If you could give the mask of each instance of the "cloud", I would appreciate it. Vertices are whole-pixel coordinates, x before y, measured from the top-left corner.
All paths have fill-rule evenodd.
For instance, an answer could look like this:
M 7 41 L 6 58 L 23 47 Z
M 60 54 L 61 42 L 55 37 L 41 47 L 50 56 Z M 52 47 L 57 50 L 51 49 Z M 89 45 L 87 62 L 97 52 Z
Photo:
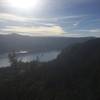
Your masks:
M 30 35 L 34 36 L 36 35 L 40 36 L 45 35 L 43 36 L 48 35 L 46 36 L 51 35 L 57 35 L 55 36 L 69 34 L 71 35 L 69 31 L 74 29 L 75 28 L 82 22 L 85 17 L 87 17 L 87 15 L 79 15 L 67 16 L 51 17 L 45 17 L 47 18 L 43 17 L 42 18 L 40 17 L 36 17 L 38 18 L 31 16 L 22 16 L 14 14 L 8 13 L 0 13 L 1 26 L 4 26 L 0 28 L 0 32 L 1 30 L 2 34 L 5 33 L 16 33 L 20 34 L 19 33 L 23 35 Z M 65 30 L 65 26 L 66 24 L 66 28 Z M 66 29 L 66 33 L 65 31 Z
M 17 21 L 28 21 L 29 19 L 30 18 L 19 16 L 13 14 L 5 13 L 0 13 L 0 20 L 4 20 Z
M 8 13 L 0 13 L 0 20 L 16 21 L 24 22 L 35 21 L 46 21 L 50 19 L 48 18 L 35 18 L 31 16 L 26 16 L 26 17 L 14 14 Z
M 46 17 L 42 18 L 38 17 L 28 16 L 24 17 L 26 16 L 15 15 L 17 14 L 5 13 L 0 13 L 0 20 L 4 20 L 17 21 L 49 21 L 47 22 L 52 21 L 56 21 L 68 19 L 68 20 L 71 19 L 82 18 L 86 16 L 88 15 L 84 15 L 72 16 L 67 16 L 53 17 Z
M 94 29 L 90 30 L 90 32 L 96 33 L 100 33 L 100 29 Z
M 74 19 L 86 17 L 88 15 L 74 15 L 72 16 L 63 16 L 52 18 L 55 20 L 59 20 L 70 19 Z
M 16 33 L 20 33 L 24 35 L 24 34 L 27 35 L 25 34 L 29 35 L 33 35 L 32 36 L 36 35 L 40 36 L 45 35 L 49 36 L 47 35 L 61 35 L 65 33 L 62 27 L 58 26 L 54 26 L 48 27 L 44 26 L 36 27 L 35 26 L 31 27 L 17 26 L 9 26 L 4 29 L 2 29 L 3 32 Z
M 86 29 L 82 30 L 76 30 L 80 32 L 84 32 L 95 33 L 100 33 L 100 29 L 89 29 L 85 30 Z
M 87 36 L 91 36 L 100 37 L 100 29 L 83 29 L 79 30 L 75 30 L 72 32 L 77 33 L 81 34 L 79 35 Z
M 78 21 L 72 25 L 75 27 L 77 27 L 80 23 L 80 21 Z

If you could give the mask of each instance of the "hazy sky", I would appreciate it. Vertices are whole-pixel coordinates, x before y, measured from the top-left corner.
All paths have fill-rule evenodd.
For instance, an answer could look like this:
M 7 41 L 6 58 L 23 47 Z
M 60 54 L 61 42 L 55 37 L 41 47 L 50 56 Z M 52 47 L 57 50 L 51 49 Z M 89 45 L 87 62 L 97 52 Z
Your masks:
M 100 0 L 28 0 L 29 4 L 25 1 L 27 0 L 19 0 L 0 0 L 0 34 L 4 34 L 15 33 L 26 35 L 31 35 L 36 36 L 34 35 L 43 36 L 53 35 L 60 36 L 100 36 Z M 18 5 L 17 6 L 14 4 L 17 4 L 17 1 L 18 1 Z

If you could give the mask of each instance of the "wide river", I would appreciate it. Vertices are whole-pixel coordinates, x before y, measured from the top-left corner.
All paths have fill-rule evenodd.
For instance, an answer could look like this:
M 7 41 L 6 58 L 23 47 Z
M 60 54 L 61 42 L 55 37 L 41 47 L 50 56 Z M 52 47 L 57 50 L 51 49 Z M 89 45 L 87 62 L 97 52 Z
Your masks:
M 19 60 L 23 61 L 24 62 L 29 62 L 33 60 L 36 60 L 38 57 L 39 61 L 44 62 L 46 62 L 56 59 L 57 57 L 60 53 L 60 51 L 51 51 L 47 52 L 33 53 L 29 53 L 25 51 L 21 51 L 17 53 L 18 59 Z M 0 67 L 5 67 L 10 65 L 8 57 L 8 53 L 4 53 L 6 54 L 0 54 Z

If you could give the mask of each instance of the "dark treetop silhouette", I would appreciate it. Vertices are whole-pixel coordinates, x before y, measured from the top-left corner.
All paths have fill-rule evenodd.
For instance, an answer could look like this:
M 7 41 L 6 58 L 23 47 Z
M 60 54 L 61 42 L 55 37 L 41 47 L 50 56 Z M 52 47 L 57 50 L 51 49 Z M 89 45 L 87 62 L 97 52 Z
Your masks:
M 100 98 L 100 40 L 99 38 L 97 39 L 93 39 L 86 42 L 72 45 L 63 50 L 56 60 L 46 63 L 41 63 L 37 61 L 33 61 L 28 63 L 19 62 L 15 63 L 18 65 L 15 67 L 0 68 L 0 98 L 3 100 L 99 100 Z

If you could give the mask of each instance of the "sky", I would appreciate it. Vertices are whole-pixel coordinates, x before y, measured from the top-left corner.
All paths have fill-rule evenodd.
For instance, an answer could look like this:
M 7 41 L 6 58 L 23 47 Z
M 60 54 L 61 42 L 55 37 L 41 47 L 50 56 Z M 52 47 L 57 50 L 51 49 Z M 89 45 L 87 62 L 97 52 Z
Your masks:
M 15 33 L 23 35 L 38 36 L 60 36 L 75 37 L 94 36 L 100 37 L 100 0 L 27 0 L 0 0 L 0 34 L 10 34 Z

